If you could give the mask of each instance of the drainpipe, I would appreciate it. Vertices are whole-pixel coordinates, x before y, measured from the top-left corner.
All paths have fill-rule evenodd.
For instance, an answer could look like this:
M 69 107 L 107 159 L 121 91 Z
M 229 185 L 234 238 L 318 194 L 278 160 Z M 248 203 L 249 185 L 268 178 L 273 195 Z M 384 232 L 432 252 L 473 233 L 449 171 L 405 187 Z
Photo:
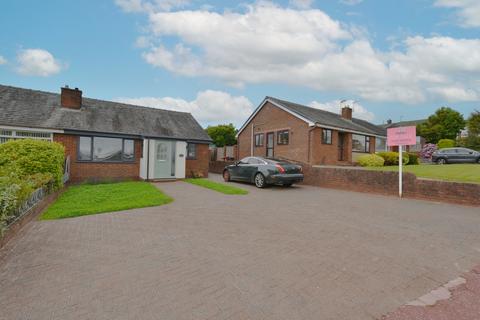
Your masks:
M 150 151 L 150 140 L 148 137 L 147 142 L 147 182 L 149 179 L 149 167 Z
M 251 146 L 250 150 L 251 148 L 250 156 L 253 156 L 254 144 L 254 129 L 255 125 L 253 124 L 252 123 L 251 136 Z
M 308 134 L 308 156 L 307 160 L 310 165 L 311 163 L 310 159 L 311 157 L 311 134 L 313 130 L 317 127 L 317 122 L 316 124 L 315 122 L 313 127 L 309 129 Z

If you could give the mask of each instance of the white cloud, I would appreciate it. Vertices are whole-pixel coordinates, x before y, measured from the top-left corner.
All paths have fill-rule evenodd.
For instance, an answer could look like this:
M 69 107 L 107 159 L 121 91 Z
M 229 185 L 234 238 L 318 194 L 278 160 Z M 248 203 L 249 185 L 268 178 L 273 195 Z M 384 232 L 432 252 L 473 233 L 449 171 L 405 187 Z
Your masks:
M 180 98 L 164 97 L 150 97 L 128 98 L 123 97 L 115 100 L 131 104 L 151 107 L 178 111 L 189 112 L 204 126 L 211 124 L 226 123 L 232 123 L 238 126 L 242 124 L 245 119 L 250 115 L 254 108 L 249 99 L 243 96 L 233 96 L 225 92 L 212 90 L 200 91 L 194 100 L 188 101 Z
M 0 55 L 0 65 L 6 64 L 7 62 L 7 61 L 4 57 Z
M 435 87 L 427 89 L 431 92 L 434 93 L 443 99 L 449 102 L 475 101 L 480 100 L 480 94 L 472 89 L 466 89 L 459 86 L 456 87 L 453 86 L 449 87 Z
M 435 6 L 440 7 L 452 8 L 457 9 L 457 16 L 458 24 L 464 27 L 480 27 L 480 1 L 476 0 L 435 0 Z
M 336 100 L 325 103 L 321 103 L 316 101 L 313 101 L 308 105 L 315 108 L 332 112 L 337 114 L 341 114 L 341 108 L 346 105 L 352 107 L 353 111 L 353 117 L 365 120 L 370 121 L 374 120 L 375 116 L 372 112 L 368 111 L 365 107 L 358 103 L 351 100 L 344 101 L 343 103 L 339 100 Z
M 347 5 L 353 6 L 354 5 L 360 4 L 360 3 L 364 1 L 362 0 L 340 0 L 340 3 Z
M 311 7 L 313 3 L 313 0 L 290 0 L 289 3 L 292 6 L 301 9 L 307 9 Z
M 159 11 L 167 11 L 171 10 L 175 8 L 183 7 L 187 6 L 190 2 L 190 0 L 154 0 L 150 1 L 144 0 L 115 0 L 115 2 L 120 8 L 126 12 L 148 12 Z
M 18 67 L 17 68 L 18 73 L 23 75 L 36 76 L 42 76 L 44 77 L 59 73 L 61 71 L 62 67 L 61 63 L 57 60 L 54 57 L 51 53 L 45 50 L 41 49 L 26 49 L 19 52 L 17 56 Z
M 261 1 L 247 7 L 244 11 L 228 11 L 221 13 L 205 10 L 153 11 L 149 13 L 148 37 L 149 45 L 142 54 L 147 63 L 174 73 L 190 77 L 206 76 L 219 79 L 230 85 L 238 87 L 251 83 L 280 83 L 308 87 L 321 91 L 346 93 L 351 96 L 360 96 L 362 100 L 395 101 L 406 103 L 419 103 L 433 99 L 446 99 L 445 88 L 459 88 L 465 91 L 449 90 L 448 98 L 453 100 L 457 92 L 459 100 L 473 99 L 480 91 L 477 81 L 480 75 L 480 39 L 457 39 L 449 37 L 410 37 L 400 41 L 398 46 L 389 51 L 378 51 L 358 28 L 348 27 L 343 23 L 333 19 L 318 9 L 307 9 L 299 10 L 279 6 L 269 2 Z

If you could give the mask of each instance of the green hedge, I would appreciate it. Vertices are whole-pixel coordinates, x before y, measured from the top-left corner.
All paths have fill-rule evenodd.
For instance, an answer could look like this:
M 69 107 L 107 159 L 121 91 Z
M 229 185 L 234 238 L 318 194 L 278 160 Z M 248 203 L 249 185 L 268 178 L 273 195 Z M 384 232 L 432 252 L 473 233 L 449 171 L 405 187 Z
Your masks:
M 357 160 L 358 164 L 363 167 L 379 167 L 383 166 L 385 162 L 383 158 L 375 154 L 367 154 L 369 155 L 364 155 L 360 156 Z
M 0 236 L 8 224 L 13 218 L 16 211 L 31 194 L 37 188 L 44 187 L 56 189 L 62 186 L 63 179 L 64 149 L 62 145 L 52 142 L 29 139 L 10 141 L 0 145 Z
M 456 143 L 455 140 L 449 139 L 440 139 L 437 144 L 438 148 L 439 149 L 450 148 L 455 147 Z
M 389 166 L 398 165 L 399 163 L 399 153 L 397 152 L 385 151 L 387 152 L 379 152 L 376 154 L 384 159 L 384 164 L 385 166 Z M 402 155 L 403 165 L 407 165 L 409 162 L 409 155 L 405 152 L 403 152 Z
M 64 156 L 64 147 L 60 144 L 40 140 L 22 139 L 20 140 L 14 140 L 0 145 L 0 167 L 9 171 L 15 172 L 21 177 L 29 176 L 37 174 L 51 174 L 55 187 L 59 187 L 62 185 Z

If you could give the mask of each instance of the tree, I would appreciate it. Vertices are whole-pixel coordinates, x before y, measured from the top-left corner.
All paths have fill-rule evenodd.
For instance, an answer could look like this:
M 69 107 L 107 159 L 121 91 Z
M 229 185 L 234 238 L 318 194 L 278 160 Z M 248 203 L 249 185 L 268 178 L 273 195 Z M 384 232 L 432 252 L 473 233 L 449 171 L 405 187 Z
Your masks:
M 467 126 L 469 134 L 470 135 L 476 136 L 480 135 L 480 111 L 476 110 L 477 111 L 472 112 L 470 116 L 467 121 Z
M 441 107 L 423 123 L 417 126 L 418 135 L 424 137 L 428 143 L 437 143 L 441 139 L 450 139 L 455 140 L 460 131 L 465 128 L 466 123 L 462 114 L 448 107 Z
M 231 124 L 225 125 L 209 126 L 205 129 L 208 135 L 212 138 L 213 142 L 217 147 L 230 146 L 236 144 L 236 138 L 235 136 L 237 131 L 234 126 L 235 125 Z

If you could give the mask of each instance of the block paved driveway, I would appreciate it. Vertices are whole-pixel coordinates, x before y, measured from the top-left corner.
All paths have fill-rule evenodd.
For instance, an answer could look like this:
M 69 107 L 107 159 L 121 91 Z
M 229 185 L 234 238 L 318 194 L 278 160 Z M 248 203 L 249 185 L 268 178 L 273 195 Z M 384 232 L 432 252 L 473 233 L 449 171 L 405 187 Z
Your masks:
M 0 319 L 298 319 L 374 319 L 444 284 L 480 262 L 480 208 L 466 207 L 303 186 L 286 189 L 277 187 L 260 190 L 248 185 L 240 185 L 250 190 L 248 196 L 229 196 L 183 182 L 157 183 L 160 188 L 176 199 L 173 203 L 163 206 L 53 221 L 35 221 L 0 252 Z

